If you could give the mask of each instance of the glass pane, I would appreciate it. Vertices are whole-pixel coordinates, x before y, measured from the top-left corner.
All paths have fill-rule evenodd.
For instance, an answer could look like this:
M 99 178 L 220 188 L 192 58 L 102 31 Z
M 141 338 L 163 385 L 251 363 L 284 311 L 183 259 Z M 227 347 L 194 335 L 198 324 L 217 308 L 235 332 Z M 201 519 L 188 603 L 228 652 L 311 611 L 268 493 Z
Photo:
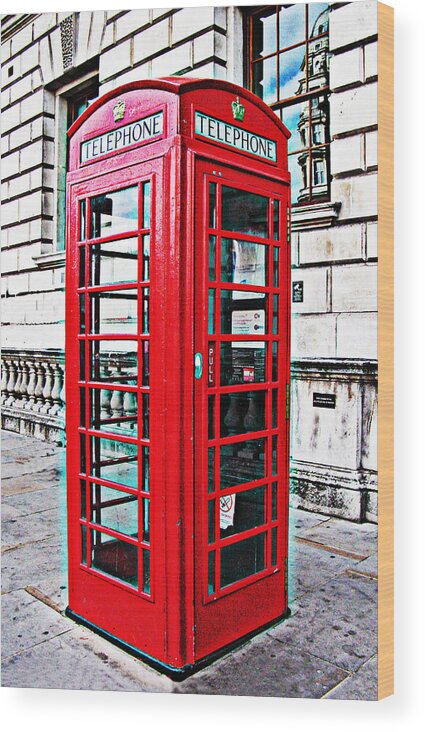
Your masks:
M 138 186 L 132 186 L 118 191 L 101 194 L 90 199 L 91 211 L 91 217 L 90 238 L 105 237 L 124 232 L 138 229 Z
M 224 538 L 262 525 L 265 521 L 265 496 L 266 490 L 265 485 L 257 488 L 246 491 L 239 492 L 234 494 L 220 497 L 220 538 Z
M 279 55 L 279 98 L 283 100 L 300 94 L 306 92 L 305 64 L 306 46 L 302 45 Z
M 87 511 L 86 510 L 86 481 L 84 480 L 80 480 L 80 512 L 81 518 L 86 518 Z
M 213 492 L 214 490 L 215 478 L 214 480 L 215 458 L 215 448 L 208 448 L 208 492 Z
M 265 567 L 265 553 L 264 549 L 265 539 L 264 533 L 227 546 L 221 549 L 221 561 L 220 584 L 221 588 L 225 587 L 232 584 L 237 581 L 262 571 Z
M 279 302 L 279 295 L 273 295 L 273 308 L 272 329 L 272 333 L 276 335 L 278 332 L 278 324 Z
M 142 541 L 149 543 L 150 541 L 150 500 L 146 498 L 142 499 L 143 517 Z
M 149 447 L 143 445 L 141 449 L 142 451 L 142 485 L 141 490 L 148 492 L 150 491 L 150 469 L 149 464 L 150 458 L 149 451 Z
M 113 383 L 117 383 L 133 385 L 137 384 L 137 342 L 125 340 L 100 340 L 90 342 L 90 347 L 91 379 L 95 381 Z
M 208 279 L 213 282 L 216 278 L 216 266 L 215 261 L 216 245 L 217 237 L 210 234 L 209 239 L 209 272 Z
M 127 535 L 133 537 L 137 537 L 138 533 L 138 507 L 137 496 L 132 495 L 101 485 L 91 484 L 91 521 L 95 523 Z
M 271 536 L 271 564 L 276 566 L 277 562 L 277 527 L 276 527 L 272 529 Z
M 210 182 L 209 187 L 209 228 L 216 228 L 217 226 L 216 196 L 217 186 L 215 183 Z
M 306 153 L 300 155 L 289 155 L 288 160 L 289 169 L 291 176 L 291 202 L 294 204 L 301 202 L 308 196 L 308 179 L 309 175 L 308 154 Z
M 279 240 L 280 220 L 280 201 L 273 201 L 273 237 L 275 241 Z
M 84 473 L 86 472 L 86 443 L 85 436 L 84 434 L 80 434 L 80 462 L 81 472 Z
M 308 44 L 308 90 L 311 91 L 327 86 L 329 82 L 328 65 L 328 37 L 323 38 Z
M 283 48 L 294 45 L 299 42 L 305 39 L 306 34 L 305 17 L 305 5 L 303 4 L 292 5 L 292 6 L 280 9 L 279 16 L 279 47 Z
M 147 282 L 150 278 L 150 235 L 147 234 L 142 237 L 143 245 L 143 259 L 142 280 Z
M 251 347 L 245 347 L 249 344 L 241 343 L 242 344 L 222 343 L 220 349 L 221 356 L 220 377 L 221 385 L 226 385 L 265 382 L 266 344 L 265 348 L 255 347 L 262 344 L 250 344 Z
M 132 292 L 115 291 L 113 292 L 102 292 L 91 294 L 91 332 L 97 334 L 107 333 L 110 334 L 137 334 L 137 292 Z
M 271 104 L 277 101 L 277 79 L 276 70 L 277 68 L 276 55 L 263 61 L 257 62 L 252 65 L 253 83 L 253 90 L 255 94 L 264 100 L 267 104 Z
M 209 289 L 208 292 L 208 334 L 215 334 L 215 289 Z
M 208 554 L 208 593 L 211 594 L 215 591 L 215 551 L 213 551 Z
M 279 483 L 275 482 L 272 485 L 272 515 L 271 517 L 273 521 L 278 519 L 277 518 L 277 508 L 278 484 Z
M 149 288 L 145 287 L 146 288 L 142 288 L 142 334 L 149 334 L 150 328 L 150 292 Z
M 208 543 L 213 543 L 215 540 L 215 500 L 208 501 Z
M 215 410 L 214 409 L 215 397 L 209 394 L 208 399 L 208 439 L 214 439 L 214 432 L 215 434 L 214 425 L 214 414 Z
M 278 247 L 274 247 L 273 256 L 273 286 L 278 288 L 279 284 L 279 249 Z
M 272 393 L 272 428 L 276 428 L 278 423 L 278 390 L 273 388 Z
M 79 219 L 80 223 L 79 236 L 79 241 L 84 241 L 86 238 L 86 200 L 84 199 L 79 202 Z
M 137 588 L 138 562 L 138 556 L 137 547 L 126 542 L 122 541 L 96 530 L 91 530 L 91 537 L 92 544 L 91 549 L 91 567 L 131 585 Z
M 79 390 L 80 396 L 80 425 L 83 427 L 87 426 L 86 425 L 86 391 L 85 389 L 81 389 Z
M 85 259 L 86 247 L 79 247 L 79 287 L 85 287 L 86 283 L 85 270 Z
M 275 341 L 272 344 L 272 380 L 277 382 L 278 378 L 278 343 L 279 342 Z
M 308 5 L 308 27 L 309 37 L 313 37 L 320 34 L 328 32 L 329 6 L 327 3 L 321 3 L 315 2 Z
M 304 149 L 309 146 L 308 131 L 308 122 L 309 106 L 307 101 L 303 103 L 292 104 L 286 107 L 281 110 L 281 117 L 283 122 L 291 133 L 291 137 L 288 141 L 288 153 Z
M 143 590 L 146 594 L 150 594 L 151 585 L 150 572 L 150 551 L 143 548 Z
M 148 340 L 143 340 L 141 344 L 142 354 L 142 386 L 149 386 L 149 378 L 150 374 L 149 369 L 149 347 L 150 345 Z
M 120 240 L 101 245 L 97 244 L 91 247 L 90 285 L 99 285 L 114 284 L 122 282 L 135 282 L 138 278 L 138 240 L 135 236 L 134 238 Z
M 276 52 L 276 15 L 273 11 L 272 15 L 254 17 L 252 23 L 252 41 L 253 45 L 252 52 L 253 58 L 255 58 L 268 55 Z
M 80 341 L 80 346 L 79 373 L 79 377 L 81 381 L 85 381 L 86 379 L 85 368 L 85 348 L 86 344 L 85 341 Z
M 86 301 L 85 294 L 79 294 L 79 332 L 84 334 L 86 327 Z
M 242 335 L 253 335 L 260 336 L 266 334 L 266 309 L 268 297 L 265 293 L 259 293 L 252 291 L 235 291 L 227 290 L 221 292 L 221 332 Z M 264 348 L 264 343 L 259 342 L 256 347 L 260 348 Z M 248 340 L 246 347 L 252 348 L 253 346 Z M 243 342 L 238 344 L 234 343 L 239 347 L 244 347 Z
M 82 525 L 81 528 L 81 563 L 85 565 L 87 564 L 87 530 L 86 526 Z
M 150 182 L 145 182 L 143 185 L 143 223 L 142 221 L 143 228 L 149 228 L 150 226 L 151 199 L 151 187 Z
M 265 391 L 254 392 L 238 392 L 231 394 L 223 394 L 220 398 L 220 436 L 223 437 L 263 430 L 266 426 L 265 421 Z
M 279 436 L 275 435 L 272 438 L 272 475 L 276 475 L 278 471 L 278 437 Z
M 91 437 L 91 474 L 96 477 L 111 481 L 134 488 L 138 488 L 137 449 L 137 445 L 96 437 Z
M 242 190 L 223 186 L 222 189 L 222 229 L 240 232 L 261 237 L 268 237 L 268 198 L 257 194 Z
M 109 389 L 90 389 L 91 418 L 90 426 L 94 429 L 120 435 L 129 435 L 137 438 L 137 394 L 134 392 L 127 392 L 119 390 Z
M 238 284 L 247 284 L 257 286 L 266 286 L 268 283 L 266 274 L 267 270 L 267 247 L 261 244 L 233 239 L 223 238 L 221 250 L 221 279 L 225 282 L 230 282 Z M 239 292 L 239 297 L 244 294 Z
M 143 394 L 142 397 L 142 438 L 149 439 L 149 394 Z
M 228 445 L 222 445 L 220 448 L 220 487 L 222 490 L 237 485 L 263 478 L 265 475 L 265 438 L 241 442 Z

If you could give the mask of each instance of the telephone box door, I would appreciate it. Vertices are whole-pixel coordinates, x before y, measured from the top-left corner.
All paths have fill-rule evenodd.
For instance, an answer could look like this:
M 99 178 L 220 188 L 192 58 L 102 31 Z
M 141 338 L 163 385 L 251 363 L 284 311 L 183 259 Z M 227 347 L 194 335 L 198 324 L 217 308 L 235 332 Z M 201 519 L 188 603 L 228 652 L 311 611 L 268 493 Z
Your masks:
M 289 341 L 288 298 L 287 187 L 276 181 L 205 161 L 198 161 L 196 170 L 195 281 L 195 657 L 199 659 L 261 626 L 281 617 L 287 609 L 286 572 L 288 427 L 286 405 Z
M 162 185 L 162 160 L 132 166 L 74 184 L 70 191 L 68 219 L 67 346 L 68 510 L 69 516 L 69 564 L 70 572 L 69 605 L 73 612 L 98 628 L 104 628 L 130 646 L 157 657 L 164 657 L 164 589 L 161 581 L 164 539 L 161 517 L 163 502 L 161 411 L 161 358 L 152 344 L 160 342 L 157 313 L 161 312 L 162 260 L 156 253 L 162 242 L 161 206 L 154 205 Z

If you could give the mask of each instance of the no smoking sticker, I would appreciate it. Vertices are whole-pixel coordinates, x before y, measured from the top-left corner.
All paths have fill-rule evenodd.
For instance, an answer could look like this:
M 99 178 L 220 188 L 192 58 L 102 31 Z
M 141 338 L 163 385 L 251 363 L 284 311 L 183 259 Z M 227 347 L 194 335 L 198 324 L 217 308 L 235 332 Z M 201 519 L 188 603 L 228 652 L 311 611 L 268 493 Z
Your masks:
M 233 525 L 234 520 L 235 502 L 235 496 L 233 493 L 232 495 L 224 496 L 220 498 L 220 529 L 225 529 Z

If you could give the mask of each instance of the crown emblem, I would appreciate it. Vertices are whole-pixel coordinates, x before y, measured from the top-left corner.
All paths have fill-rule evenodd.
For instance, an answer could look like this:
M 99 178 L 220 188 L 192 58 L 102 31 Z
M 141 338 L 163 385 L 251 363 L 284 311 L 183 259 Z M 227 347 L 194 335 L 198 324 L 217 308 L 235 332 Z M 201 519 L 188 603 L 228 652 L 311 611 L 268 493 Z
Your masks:
M 234 119 L 239 121 L 243 121 L 244 119 L 245 109 L 243 105 L 242 105 L 238 96 L 237 96 L 235 101 L 232 102 L 232 110 Z
M 114 121 L 117 122 L 123 119 L 125 114 L 126 106 L 126 105 L 125 101 L 119 100 L 118 100 L 117 104 L 113 107 L 113 111 Z

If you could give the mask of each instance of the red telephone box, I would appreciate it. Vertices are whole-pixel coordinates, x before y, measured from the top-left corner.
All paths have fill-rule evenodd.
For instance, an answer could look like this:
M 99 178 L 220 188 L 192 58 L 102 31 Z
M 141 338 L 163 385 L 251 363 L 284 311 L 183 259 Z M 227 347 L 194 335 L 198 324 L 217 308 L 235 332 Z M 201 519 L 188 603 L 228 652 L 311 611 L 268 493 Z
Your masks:
M 287 164 L 287 130 L 269 108 L 250 92 L 223 81 L 172 78 L 126 84 L 95 101 L 70 128 L 69 173 L 67 183 L 67 314 L 66 329 L 69 600 L 68 614 L 176 678 L 186 676 L 238 641 L 287 615 L 289 309 L 289 176 Z

